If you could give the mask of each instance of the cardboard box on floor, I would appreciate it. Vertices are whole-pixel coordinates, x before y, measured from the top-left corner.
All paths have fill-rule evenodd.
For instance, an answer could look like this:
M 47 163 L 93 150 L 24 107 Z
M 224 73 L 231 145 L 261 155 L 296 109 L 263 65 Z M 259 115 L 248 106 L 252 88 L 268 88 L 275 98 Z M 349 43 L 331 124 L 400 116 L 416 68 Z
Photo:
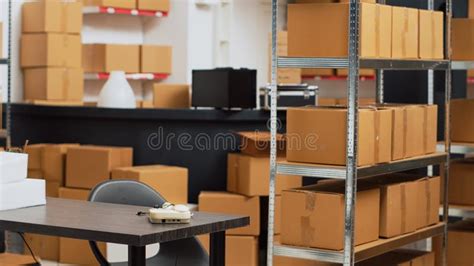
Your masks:
M 133 156 L 133 149 L 129 147 L 118 147 L 96 146 L 80 146 L 76 147 L 71 147 L 67 150 L 66 171 L 66 187 L 77 188 L 91 189 L 100 182 L 110 179 L 112 170 L 116 168 L 132 166 Z
M 80 144 L 74 144 L 47 144 L 43 147 L 42 154 L 42 158 L 43 158 L 41 166 L 43 170 L 44 175 L 44 179 L 49 183 L 53 182 L 57 183 L 61 186 L 63 186 L 65 181 L 66 165 L 66 158 L 67 150 L 72 147 L 78 147 Z
M 344 246 L 344 188 L 345 183 L 342 181 L 326 181 L 316 185 L 283 191 L 282 195 L 281 234 L 281 240 L 282 244 L 319 248 L 334 250 L 341 250 Z M 377 240 L 379 235 L 379 231 L 380 189 L 362 185 L 358 185 L 355 220 L 355 238 L 354 243 L 357 245 Z
M 25 151 L 28 155 L 28 169 L 31 170 L 42 170 L 42 152 L 45 145 L 46 144 L 32 144 L 27 146 L 25 150 Z
M 229 153 L 227 159 L 227 191 L 245 195 L 248 196 L 268 196 L 269 192 L 269 178 L 270 174 L 269 165 L 269 157 L 258 157 L 235 153 Z M 275 192 L 278 196 L 282 190 L 299 187 L 302 185 L 302 180 L 301 176 L 277 175 Z
M 157 11 L 168 12 L 170 9 L 170 0 L 137 0 L 137 8 L 141 10 L 148 10 Z
M 59 261 L 60 263 L 84 265 L 97 265 L 97 262 L 90 248 L 88 241 L 84 240 L 73 239 L 60 237 L 59 242 Z M 90 191 L 91 190 L 83 189 L 75 189 L 63 187 L 59 189 L 59 197 L 65 199 L 80 200 L 87 201 Z M 103 255 L 106 256 L 106 244 L 99 242 L 98 246 Z
M 400 7 L 392 6 L 392 26 L 391 30 L 392 36 L 392 44 L 391 42 L 392 51 L 391 52 L 392 58 L 401 59 L 417 59 L 419 56 L 419 47 L 418 43 L 419 39 L 418 32 L 418 25 L 419 21 L 418 16 L 418 9 L 408 8 L 404 7 Z
M 145 183 L 161 194 L 166 200 L 166 201 L 177 204 L 188 204 L 188 169 L 183 167 L 160 165 L 149 165 L 147 166 L 140 166 L 116 168 L 112 170 L 112 179 L 125 179 L 134 180 Z
M 304 107 L 300 108 L 288 108 L 287 113 L 287 160 L 293 162 L 316 163 L 323 164 L 342 165 L 346 165 L 346 147 L 347 109 L 342 107 Z M 358 166 L 387 162 L 391 161 L 391 149 L 392 119 L 391 112 L 387 110 L 379 110 L 359 108 L 358 157 Z
M 172 70 L 172 46 L 145 45 L 140 45 L 140 73 L 154 73 L 171 74 Z
M 226 244 L 225 251 L 226 249 L 225 265 L 230 266 L 258 266 L 259 256 L 258 237 L 254 236 L 235 236 L 226 236 Z M 206 250 L 209 253 L 209 235 L 198 235 L 198 239 Z
M 62 34 L 56 33 L 35 33 L 33 34 L 23 34 L 21 37 L 21 41 L 20 64 L 22 68 L 37 67 L 62 67 L 79 68 L 82 66 L 81 35 Z
M 419 189 L 418 191 L 419 184 L 418 181 L 419 177 L 406 175 L 400 175 L 392 174 L 382 178 L 380 176 L 369 178 L 361 179 L 359 184 L 369 183 L 380 187 L 380 231 L 379 236 L 385 238 L 395 237 L 396 236 L 415 231 L 418 227 L 419 223 L 417 220 L 418 205 L 417 205 Z
M 81 1 L 39 1 L 35 2 L 25 2 L 22 6 L 22 33 L 41 33 L 48 32 L 65 33 L 80 34 L 82 29 L 83 20 L 82 7 Z
M 341 4 L 290 4 L 288 7 L 288 55 L 298 57 L 348 57 L 348 27 L 347 18 L 349 15 L 349 4 L 343 3 Z M 392 7 L 390 6 L 362 3 L 360 6 L 360 56 L 366 58 L 391 58 L 391 41 Z
M 462 19 L 458 18 L 456 19 L 452 19 L 451 43 L 452 55 L 452 60 L 474 60 L 474 51 L 472 48 L 474 45 L 474 19 Z
M 419 58 L 424 59 L 444 59 L 444 43 L 443 45 L 444 38 L 443 33 L 444 35 L 444 22 L 443 18 L 444 18 L 443 12 L 439 12 L 427 10 L 419 10 L 419 52 Z
M 240 138 L 240 144 L 239 148 L 241 153 L 253 156 L 259 156 L 268 157 L 270 153 L 270 132 L 266 131 L 243 131 L 241 132 L 237 132 L 237 134 Z M 286 142 L 284 134 L 278 134 L 276 139 L 277 143 L 277 151 L 279 156 L 283 156 L 286 151 Z
M 451 137 L 452 141 L 457 142 L 474 142 L 474 124 L 470 122 L 474 114 L 474 99 L 455 99 L 451 101 L 451 126 L 452 130 L 451 133 Z
M 177 109 L 182 108 L 190 108 L 190 89 L 189 85 L 185 84 L 163 84 L 157 83 L 153 85 L 153 103 L 155 108 Z
M 474 172 L 474 159 L 467 159 L 462 161 L 453 161 L 450 166 L 449 185 L 449 190 L 448 195 L 450 204 L 465 205 L 474 205 L 474 194 L 472 191 L 474 187 L 474 179 L 472 176 Z
M 126 0 L 82 0 L 84 4 L 84 6 L 95 6 L 112 7 L 119 8 L 132 9 L 136 8 L 136 1 Z
M 59 261 L 59 237 L 34 234 L 26 233 L 25 238 L 28 243 L 35 254 L 35 255 L 39 257 L 43 260 L 55 261 Z M 24 255 L 31 255 L 26 245 L 25 244 L 24 251 Z
M 82 46 L 82 53 L 83 67 L 85 72 L 100 72 L 123 71 L 130 73 L 138 73 L 140 70 L 140 49 L 139 45 L 102 44 L 86 44 Z
M 220 192 L 202 191 L 199 196 L 198 203 L 199 211 L 221 213 L 250 216 L 250 225 L 245 227 L 232 229 L 225 232 L 229 235 L 235 235 L 258 236 L 260 233 L 260 202 L 259 197 L 247 197 L 242 195 L 234 194 L 227 192 Z
M 24 77 L 24 100 L 65 100 L 82 101 L 84 94 L 84 81 L 83 70 L 80 68 L 36 68 L 26 69 L 23 71 Z

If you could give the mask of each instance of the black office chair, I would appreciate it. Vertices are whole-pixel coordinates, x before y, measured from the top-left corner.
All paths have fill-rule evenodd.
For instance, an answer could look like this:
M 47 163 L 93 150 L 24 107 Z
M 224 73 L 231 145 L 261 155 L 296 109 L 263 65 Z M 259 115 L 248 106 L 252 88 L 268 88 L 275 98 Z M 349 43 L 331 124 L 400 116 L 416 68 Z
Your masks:
M 161 206 L 166 200 L 157 192 L 152 188 L 147 185 L 140 182 L 128 180 L 109 180 L 101 183 L 94 187 L 89 196 L 89 201 L 94 202 L 98 202 L 153 207 L 157 205 Z M 160 243 L 159 251 L 157 255 L 147 260 L 147 265 L 174 266 L 205 265 L 209 265 L 209 256 L 198 240 L 195 237 L 191 238 L 168 242 Z M 111 265 L 101 253 L 95 241 L 89 241 L 91 249 L 97 260 L 101 266 Z M 128 265 L 128 262 L 122 263 L 113 263 L 114 266 Z

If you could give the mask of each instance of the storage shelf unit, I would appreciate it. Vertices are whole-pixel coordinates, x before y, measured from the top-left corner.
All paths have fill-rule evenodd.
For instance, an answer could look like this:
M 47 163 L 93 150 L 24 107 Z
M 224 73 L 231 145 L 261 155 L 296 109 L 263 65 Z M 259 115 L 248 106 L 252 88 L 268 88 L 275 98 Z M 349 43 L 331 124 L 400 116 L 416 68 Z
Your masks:
M 416 157 L 408 159 L 396 161 L 388 163 L 369 166 L 357 167 L 357 177 L 360 178 L 373 176 L 421 168 L 433 165 L 437 165 L 447 161 L 447 154 L 443 152 L 440 152 L 429 155 Z M 346 166 L 334 166 L 311 164 L 285 162 L 277 163 L 277 174 L 293 175 L 322 178 L 346 179 Z
M 355 247 L 355 262 L 363 261 L 372 257 L 386 253 L 402 247 L 405 245 L 421 240 L 442 234 L 446 225 L 442 222 L 439 223 L 426 228 L 417 230 L 417 231 L 399 236 L 386 239 L 380 239 L 376 241 L 360 245 Z M 274 245 L 274 254 L 277 256 L 283 256 L 299 258 L 336 263 L 343 263 L 344 255 L 342 251 L 325 250 L 321 249 L 300 247 L 284 245 Z
M 126 73 L 126 78 L 130 80 L 161 80 L 166 79 L 169 75 L 170 74 L 158 73 Z M 109 77 L 110 73 L 106 72 L 102 72 L 98 73 L 84 73 L 84 79 L 87 80 L 107 80 Z
M 460 205 L 450 204 L 449 207 L 449 215 L 450 217 L 454 217 L 468 219 L 474 219 L 474 206 L 470 206 Z M 440 208 L 440 215 L 442 215 L 442 205 Z
M 359 57 L 360 23 L 359 13 L 360 9 L 358 0 L 349 0 L 348 30 L 348 56 L 343 58 L 277 57 L 277 22 L 279 5 L 278 0 L 272 0 L 271 94 L 270 127 L 271 131 L 270 172 L 267 253 L 267 265 L 273 266 L 273 255 L 285 256 L 330 262 L 340 263 L 346 266 L 354 265 L 358 261 L 382 254 L 411 243 L 438 235 L 443 235 L 441 265 L 446 265 L 447 223 L 448 219 L 447 188 L 449 173 L 450 129 L 449 107 L 451 95 L 451 53 L 450 46 L 451 32 L 452 0 L 446 0 L 445 25 L 445 60 L 410 60 L 388 59 L 371 59 Z M 359 69 L 377 69 L 376 76 L 376 98 L 378 103 L 383 103 L 383 70 L 428 70 L 428 103 L 433 103 L 434 95 L 434 79 L 433 70 L 444 70 L 446 79 L 445 88 L 445 138 L 444 149 L 440 152 L 429 155 L 383 164 L 366 167 L 357 167 L 358 97 L 360 76 Z M 277 68 L 316 68 L 335 69 L 348 68 L 347 89 L 348 108 L 347 115 L 346 156 L 347 166 L 333 166 L 285 162 L 277 163 L 276 137 L 277 129 Z M 355 200 L 357 188 L 357 178 L 378 175 L 431 166 L 444 165 L 441 169 L 444 179 L 442 218 L 442 223 L 402 236 L 388 239 L 382 239 L 371 243 L 358 246 L 354 246 L 354 232 Z M 298 175 L 314 177 L 341 179 L 345 180 L 345 211 L 344 234 L 344 249 L 340 251 L 331 251 L 278 245 L 274 246 L 273 240 L 275 189 L 275 180 L 277 173 Z M 427 0 L 429 9 L 434 9 L 434 0 Z M 379 0 L 376 2 L 384 4 L 386 0 Z
M 449 66 L 449 60 L 408 60 L 386 59 L 365 59 L 361 58 L 359 61 L 359 68 L 394 70 L 427 70 L 431 69 L 436 70 L 446 70 Z M 315 58 L 293 57 L 278 57 L 278 67 L 281 68 L 349 68 L 349 58 Z
M 143 10 L 133 9 L 120 8 L 101 6 L 86 6 L 84 7 L 83 8 L 83 14 L 109 14 L 130 15 L 135 16 L 158 17 L 164 17 L 168 16 L 168 12 L 160 11 Z

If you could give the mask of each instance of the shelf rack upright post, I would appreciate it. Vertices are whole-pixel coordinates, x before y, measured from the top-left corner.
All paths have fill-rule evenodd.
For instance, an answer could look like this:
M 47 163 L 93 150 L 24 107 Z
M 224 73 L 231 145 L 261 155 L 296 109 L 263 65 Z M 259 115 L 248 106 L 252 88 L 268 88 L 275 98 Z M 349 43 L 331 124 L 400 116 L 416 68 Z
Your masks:
M 359 58 L 359 0 L 349 0 L 349 45 L 347 58 L 314 58 L 292 57 L 276 57 L 278 0 L 272 0 L 272 9 L 271 88 L 271 101 L 270 122 L 271 130 L 270 172 L 267 265 L 272 266 L 274 255 L 338 263 L 348 266 L 365 259 L 379 255 L 419 240 L 425 239 L 438 235 L 443 235 L 442 263 L 446 266 L 447 223 L 449 208 L 447 202 L 450 141 L 449 108 L 451 93 L 451 61 L 450 46 L 452 7 L 451 0 L 446 0 L 445 27 L 445 60 L 419 60 L 373 59 Z M 444 70 L 446 74 L 445 93 L 445 143 L 444 151 L 428 156 L 368 167 L 357 167 L 358 102 L 359 76 L 359 68 L 370 68 L 377 69 L 376 90 L 377 102 L 383 103 L 383 70 Z M 286 162 L 277 164 L 276 136 L 277 132 L 277 67 L 292 68 L 349 68 L 349 73 L 347 83 L 347 96 L 348 100 L 346 150 L 346 166 L 337 168 L 318 165 L 306 165 L 294 164 Z M 357 178 L 397 172 L 431 166 L 444 165 L 440 170 L 444 173 L 443 219 L 441 223 L 418 231 L 414 233 L 386 240 L 379 240 L 377 244 L 354 247 L 354 220 L 357 184 Z M 279 245 L 273 245 L 274 223 L 275 182 L 277 174 L 301 175 L 311 177 L 344 179 L 345 183 L 345 213 L 344 248 L 342 252 L 310 248 Z M 432 103 L 433 85 L 432 81 L 428 83 L 429 97 L 428 103 Z M 433 9 L 433 0 L 428 0 L 428 8 Z M 430 71 L 428 74 L 432 80 L 433 72 Z M 385 0 L 377 1 L 384 4 Z
M 8 22 L 7 26 L 8 26 L 7 40 L 8 38 L 7 47 L 7 52 L 8 56 L 5 58 L 0 58 L 0 65 L 7 65 L 7 91 L 6 114 L 6 129 L 4 130 L 2 129 L 2 125 L 0 125 L 0 139 L 5 139 L 7 148 L 11 148 L 11 116 L 10 112 L 11 106 L 10 108 L 11 98 L 11 82 L 12 66 L 11 45 L 12 23 L 12 0 L 8 0 Z

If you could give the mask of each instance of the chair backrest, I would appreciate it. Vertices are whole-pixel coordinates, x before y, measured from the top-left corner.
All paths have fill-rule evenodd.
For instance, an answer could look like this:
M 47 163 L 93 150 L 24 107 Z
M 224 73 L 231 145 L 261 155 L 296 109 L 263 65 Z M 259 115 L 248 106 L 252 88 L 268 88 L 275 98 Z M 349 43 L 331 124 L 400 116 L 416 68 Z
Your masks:
M 94 202 L 98 202 L 119 204 L 143 206 L 150 207 L 160 206 L 167 201 L 159 194 L 159 193 L 149 186 L 141 182 L 130 180 L 109 180 L 96 185 L 91 192 L 89 196 L 89 201 Z

